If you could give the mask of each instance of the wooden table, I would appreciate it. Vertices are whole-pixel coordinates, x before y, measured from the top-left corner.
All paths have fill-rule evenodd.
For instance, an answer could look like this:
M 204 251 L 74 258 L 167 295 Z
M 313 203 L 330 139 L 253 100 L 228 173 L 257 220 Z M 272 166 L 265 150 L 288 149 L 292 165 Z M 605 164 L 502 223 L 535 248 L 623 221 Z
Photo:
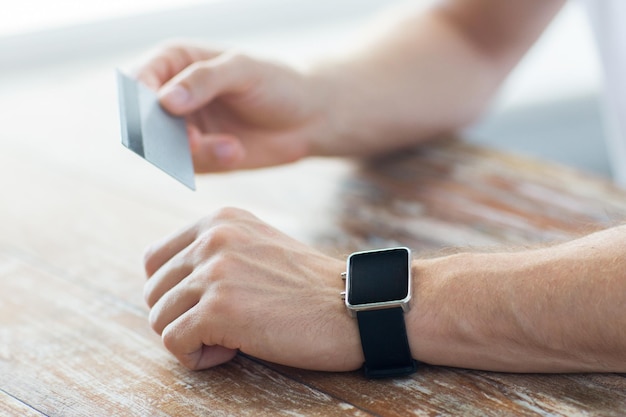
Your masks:
M 614 224 L 626 216 L 626 194 L 604 181 L 564 168 L 474 147 L 455 141 L 443 141 L 365 165 L 339 160 L 311 160 L 276 169 L 202 177 L 198 182 L 199 191 L 194 194 L 123 149 L 119 142 L 112 70 L 104 68 L 74 78 L 55 71 L 45 79 L 26 77 L 11 85 L 4 84 L 0 103 L 3 125 L 0 130 L 0 416 L 253 416 L 562 415 L 623 415 L 626 409 L 626 380 L 623 375 L 518 375 L 424 366 L 411 378 L 380 381 L 365 380 L 359 372 L 338 374 L 302 371 L 266 363 L 241 355 L 226 365 L 208 371 L 190 372 L 176 363 L 147 324 L 147 308 L 142 299 L 142 250 L 147 244 L 220 207 L 230 205 L 246 208 L 280 229 L 339 258 L 354 250 L 403 244 L 420 254 L 458 246 L 516 245 L 563 240 L 594 227 Z

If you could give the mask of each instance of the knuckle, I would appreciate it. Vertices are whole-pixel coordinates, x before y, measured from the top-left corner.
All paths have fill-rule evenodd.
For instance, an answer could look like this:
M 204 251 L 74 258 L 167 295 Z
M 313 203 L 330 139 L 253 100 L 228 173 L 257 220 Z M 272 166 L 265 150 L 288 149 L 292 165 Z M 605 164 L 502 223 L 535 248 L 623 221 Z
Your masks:
M 174 39 L 169 39 L 162 42 L 158 45 L 158 49 L 164 53 L 170 53 L 177 54 L 186 49 L 186 45 L 190 42 L 183 38 L 172 38 Z
M 147 275 L 150 276 L 156 272 L 156 266 L 154 265 L 155 253 L 157 252 L 157 248 L 153 245 L 149 245 L 144 251 L 143 255 L 143 259 L 144 269 Z
M 230 308 L 235 303 L 232 301 L 237 299 L 239 280 L 237 278 L 237 260 L 235 256 L 219 254 L 197 274 L 198 278 L 197 289 L 195 292 L 195 297 L 197 301 L 195 308 L 202 311 L 201 317 L 212 318 L 220 317 L 225 319 Z
M 234 307 L 236 303 L 234 302 L 235 298 L 235 292 L 232 287 L 223 281 L 215 285 L 210 298 L 204 305 L 204 311 L 207 317 L 212 317 L 215 321 L 227 320 L 232 323 L 236 318 L 237 311 Z
M 250 65 L 254 60 L 250 56 L 239 51 L 230 51 L 227 55 L 226 60 L 231 64 L 235 66 L 246 65 Z
M 161 337 L 164 347 L 175 356 L 181 365 L 191 370 L 198 370 L 198 360 L 193 355 L 185 354 L 179 345 L 179 330 L 175 326 L 171 325 L 163 330 Z
M 241 228 L 236 221 L 247 215 L 243 210 L 232 208 L 223 208 L 218 211 L 212 216 L 206 219 L 197 234 L 196 239 L 196 243 L 199 247 L 212 253 L 230 245 L 230 243 L 238 241 L 242 236 Z
M 248 212 L 242 209 L 237 208 L 233 207 L 223 207 L 217 210 L 213 216 L 217 220 L 223 220 L 227 221 L 234 220 L 238 218 L 245 217 L 248 215 Z
M 214 256 L 210 263 L 207 263 L 203 270 L 199 272 L 198 277 L 204 282 L 204 286 L 210 285 L 210 294 L 220 294 L 224 289 L 221 287 L 227 285 L 232 276 L 236 276 L 237 262 L 235 256 L 225 253 L 221 253 Z
M 172 325 L 168 326 L 162 331 L 161 336 L 162 342 L 165 348 L 173 354 L 176 355 L 177 351 L 177 347 L 178 337 L 177 332 L 175 326 Z
M 159 319 L 159 315 L 157 310 L 155 309 L 151 309 L 148 318 L 149 324 L 152 330 L 159 334 L 161 333 L 161 329 L 158 328 Z
M 212 64 L 210 60 L 201 60 L 192 63 L 185 69 L 185 73 L 188 74 L 187 79 L 193 82 L 197 82 L 199 87 L 206 84 L 210 82 L 210 78 L 215 74 L 215 71 Z
M 233 237 L 233 228 L 229 226 L 219 225 L 205 231 L 197 237 L 196 243 L 202 257 L 209 255 L 214 255 L 225 247 L 228 246 Z
M 152 308 L 155 302 L 153 295 L 153 293 L 154 289 L 152 284 L 151 284 L 149 280 L 144 286 L 143 291 L 143 296 L 144 300 L 149 307 Z

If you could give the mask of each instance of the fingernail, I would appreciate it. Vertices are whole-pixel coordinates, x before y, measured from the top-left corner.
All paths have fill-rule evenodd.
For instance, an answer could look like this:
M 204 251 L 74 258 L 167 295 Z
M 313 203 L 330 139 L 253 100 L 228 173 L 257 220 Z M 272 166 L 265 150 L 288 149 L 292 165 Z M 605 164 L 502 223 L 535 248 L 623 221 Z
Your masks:
M 216 144 L 215 144 L 213 152 L 217 159 L 224 161 L 232 159 L 235 155 L 236 151 L 236 148 L 233 143 L 229 142 L 221 142 Z
M 161 98 L 164 101 L 173 106 L 181 106 L 186 104 L 191 100 L 191 95 L 188 89 L 180 85 L 176 85 L 169 87 L 162 93 Z

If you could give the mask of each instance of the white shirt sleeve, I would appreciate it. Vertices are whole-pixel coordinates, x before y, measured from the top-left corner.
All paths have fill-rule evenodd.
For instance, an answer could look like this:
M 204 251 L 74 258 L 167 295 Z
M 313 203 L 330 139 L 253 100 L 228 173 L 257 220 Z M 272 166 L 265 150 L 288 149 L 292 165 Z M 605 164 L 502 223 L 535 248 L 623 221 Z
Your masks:
M 615 181 L 622 186 L 626 186 L 626 0 L 582 0 L 588 13 L 591 26 L 595 36 L 599 55 L 603 63 L 604 108 L 607 142 L 607 147 Z

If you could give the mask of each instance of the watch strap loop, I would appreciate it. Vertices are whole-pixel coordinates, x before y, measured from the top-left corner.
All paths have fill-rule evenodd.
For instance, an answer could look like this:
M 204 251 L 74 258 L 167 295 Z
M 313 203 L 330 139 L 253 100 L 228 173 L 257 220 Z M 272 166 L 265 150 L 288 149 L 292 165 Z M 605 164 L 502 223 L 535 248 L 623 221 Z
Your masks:
M 361 311 L 357 311 L 357 320 L 365 359 L 364 370 L 367 377 L 375 378 L 407 375 L 417 371 L 417 362 L 412 358 L 407 335 L 403 309 L 399 307 Z

